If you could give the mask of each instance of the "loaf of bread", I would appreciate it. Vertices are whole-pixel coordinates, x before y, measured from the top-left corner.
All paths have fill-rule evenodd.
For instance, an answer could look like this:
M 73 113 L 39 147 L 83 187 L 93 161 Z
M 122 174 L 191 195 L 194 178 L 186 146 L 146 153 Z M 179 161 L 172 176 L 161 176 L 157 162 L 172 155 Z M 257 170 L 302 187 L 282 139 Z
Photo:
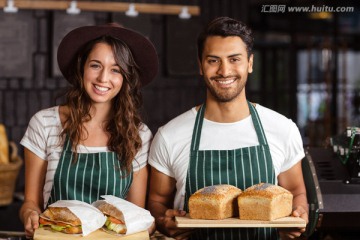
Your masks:
M 190 218 L 197 219 L 215 219 L 213 220 L 223 219 L 235 216 L 238 216 L 237 198 L 242 191 L 238 188 L 234 186 L 230 185 L 213 185 L 215 186 L 210 186 L 200 189 L 190 196 L 189 201 L 189 212 Z
M 292 209 L 292 205 L 293 195 L 287 190 L 279 186 L 274 185 L 265 183 L 261 183 L 255 185 L 248 188 L 239 195 L 237 200 L 238 200 L 239 211 L 240 219 L 245 220 L 268 220 L 268 221 L 291 215 Z
M 9 159 L 9 143 L 7 137 L 5 126 L 2 124 L 0 124 L 0 164 L 8 164 L 10 160 Z

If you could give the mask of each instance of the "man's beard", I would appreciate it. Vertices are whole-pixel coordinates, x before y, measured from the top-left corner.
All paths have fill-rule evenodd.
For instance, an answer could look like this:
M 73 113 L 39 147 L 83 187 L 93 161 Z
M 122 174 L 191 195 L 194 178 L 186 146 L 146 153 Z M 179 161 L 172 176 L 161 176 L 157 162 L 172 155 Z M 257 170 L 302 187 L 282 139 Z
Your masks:
M 215 81 L 218 79 L 226 79 L 222 77 L 211 77 L 210 80 L 206 81 L 207 88 L 213 97 L 219 102 L 220 102 L 224 103 L 233 101 L 233 100 L 239 96 L 244 89 L 244 88 L 246 84 L 246 80 L 242 82 L 240 76 L 231 76 L 225 78 L 236 78 L 235 82 L 239 81 L 240 84 L 238 84 L 236 89 L 233 89 L 229 90 L 223 89 L 219 91 L 219 89 L 210 84 L 211 81 Z

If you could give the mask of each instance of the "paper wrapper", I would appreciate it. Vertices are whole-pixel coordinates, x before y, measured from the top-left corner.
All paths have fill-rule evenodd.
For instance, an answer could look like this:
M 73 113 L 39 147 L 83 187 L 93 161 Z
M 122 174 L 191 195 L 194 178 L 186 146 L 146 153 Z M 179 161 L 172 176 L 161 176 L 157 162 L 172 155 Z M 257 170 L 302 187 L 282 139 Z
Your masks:
M 117 208 L 122 211 L 127 229 L 126 235 L 132 234 L 146 230 L 153 224 L 154 220 L 150 212 L 132 203 L 120 198 L 116 197 L 112 195 L 104 195 L 100 196 L 105 200 L 99 200 L 93 203 L 95 207 L 99 205 L 102 201 L 106 201 L 107 203 L 111 204 Z
M 87 203 L 76 200 L 60 200 L 50 205 L 52 207 L 66 207 L 79 218 L 82 224 L 82 231 L 83 231 L 82 235 L 85 236 L 89 234 L 94 231 L 95 231 L 103 226 L 106 220 L 106 216 L 104 216 L 102 212 L 93 206 Z

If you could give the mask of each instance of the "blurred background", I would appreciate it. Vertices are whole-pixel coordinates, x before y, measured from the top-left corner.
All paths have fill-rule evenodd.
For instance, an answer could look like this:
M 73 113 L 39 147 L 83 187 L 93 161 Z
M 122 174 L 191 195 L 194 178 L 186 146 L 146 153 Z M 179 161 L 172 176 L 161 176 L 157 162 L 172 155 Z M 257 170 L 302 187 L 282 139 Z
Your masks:
M 144 106 L 143 111 L 144 121 L 155 135 L 158 128 L 174 117 L 196 105 L 203 102 L 205 94 L 204 84 L 198 73 L 196 49 L 196 39 L 199 32 L 208 21 L 218 16 L 229 16 L 245 22 L 252 28 L 255 36 L 254 71 L 250 76 L 247 85 L 247 95 L 249 100 L 275 110 L 292 119 L 298 126 L 302 135 L 305 149 L 309 149 L 308 159 L 323 159 L 340 164 L 339 168 L 332 165 L 326 169 L 319 164 L 310 167 L 316 176 L 314 186 L 323 189 L 322 203 L 319 192 L 315 192 L 315 231 L 312 235 L 312 239 L 360 239 L 358 221 L 360 214 L 359 205 L 359 189 L 360 167 L 356 149 L 360 112 L 360 1 L 302 0 L 150 0 L 118 1 L 112 0 L 75 1 L 25 0 L 0 0 L 0 123 L 5 126 L 7 138 L 16 144 L 18 157 L 23 159 L 23 150 L 19 143 L 33 114 L 42 109 L 61 103 L 59 95 L 67 85 L 58 68 L 56 60 L 57 47 L 63 36 L 72 29 L 81 26 L 117 22 L 146 36 L 153 42 L 157 50 L 160 63 L 160 71 L 155 80 L 143 89 Z M 23 228 L 19 221 L 17 212 L 23 198 L 24 182 L 24 168 L 22 165 L 16 178 L 11 202 L 0 207 L 0 231 L 22 232 Z M 340 147 L 348 144 L 346 137 L 339 143 L 336 150 L 332 150 L 334 139 L 340 139 L 348 129 L 352 130 L 353 157 L 346 155 L 352 165 L 336 160 L 340 157 L 334 154 Z M 346 209 L 326 207 L 342 203 L 341 199 L 351 202 Z M 0 170 L 0 177 L 7 178 L 6 172 Z M 341 217 L 351 222 L 345 224 Z M 345 173 L 338 177 L 340 171 Z

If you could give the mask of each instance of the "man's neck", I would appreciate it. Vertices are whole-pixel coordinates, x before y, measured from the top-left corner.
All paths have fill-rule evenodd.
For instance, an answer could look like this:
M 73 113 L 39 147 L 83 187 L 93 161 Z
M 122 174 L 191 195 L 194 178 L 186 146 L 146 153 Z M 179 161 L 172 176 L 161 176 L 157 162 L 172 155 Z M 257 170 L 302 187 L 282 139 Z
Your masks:
M 241 120 L 244 119 L 250 115 L 248 104 L 246 100 L 245 96 L 242 98 L 232 100 L 234 101 L 228 102 L 222 102 L 214 101 L 211 99 L 207 98 L 206 103 L 206 108 L 204 117 L 209 120 L 212 121 L 216 122 L 227 123 L 236 122 Z

